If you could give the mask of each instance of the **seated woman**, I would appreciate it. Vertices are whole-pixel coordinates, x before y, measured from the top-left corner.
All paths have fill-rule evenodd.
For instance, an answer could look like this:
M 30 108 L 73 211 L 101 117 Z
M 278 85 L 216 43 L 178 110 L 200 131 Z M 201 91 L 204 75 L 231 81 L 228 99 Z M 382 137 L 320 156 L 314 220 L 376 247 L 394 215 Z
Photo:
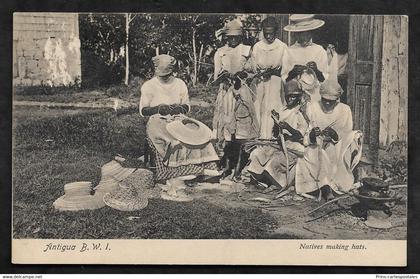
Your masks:
M 307 108 L 307 115 L 310 121 L 309 127 L 305 135 L 304 141 L 306 145 L 304 158 L 300 159 L 297 165 L 296 178 L 296 190 L 298 194 L 313 198 L 315 197 L 329 199 L 333 198 L 333 193 L 347 192 L 353 188 L 354 177 L 352 172 L 360 160 L 362 149 L 362 132 L 353 130 L 352 114 L 349 106 L 338 101 L 343 91 L 341 87 L 336 80 L 326 80 L 320 87 L 321 101 L 310 103 Z
M 139 108 L 141 116 L 150 116 L 146 126 L 146 131 L 150 147 L 152 148 L 152 152 L 155 156 L 156 172 L 156 181 L 167 181 L 168 185 L 182 185 L 184 179 L 191 178 L 202 174 L 209 175 L 218 175 L 216 163 L 219 159 L 214 148 L 210 142 L 200 145 L 186 145 L 177 140 L 170 134 L 166 128 L 167 124 L 179 119 L 190 110 L 187 85 L 180 79 L 173 76 L 173 71 L 176 61 L 172 56 L 166 55 L 159 55 L 153 58 L 153 62 L 155 67 L 155 77 L 145 82 L 141 89 L 141 95 Z
M 279 133 L 283 133 L 287 152 L 287 156 L 280 141 L 268 144 L 263 142 L 254 149 L 250 155 L 250 163 L 247 169 L 257 181 L 283 188 L 293 183 L 295 176 L 295 168 L 297 159 L 302 156 L 304 151 L 303 140 L 303 136 L 308 126 L 307 118 L 302 109 L 302 96 L 304 94 L 299 82 L 295 80 L 291 80 L 285 84 L 285 91 L 286 107 L 277 114 L 273 112 L 278 118 L 274 121 L 278 123 L 273 128 L 273 133 L 276 138 L 279 138 Z

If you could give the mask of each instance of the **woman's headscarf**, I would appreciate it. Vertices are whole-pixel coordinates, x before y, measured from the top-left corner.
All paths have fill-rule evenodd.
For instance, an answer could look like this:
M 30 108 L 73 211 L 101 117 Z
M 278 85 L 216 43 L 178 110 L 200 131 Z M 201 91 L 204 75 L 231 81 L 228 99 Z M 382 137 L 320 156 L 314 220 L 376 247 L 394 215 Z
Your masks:
M 155 75 L 160 76 L 164 76 L 168 75 L 172 73 L 176 64 L 176 62 L 175 58 L 171 56 L 166 54 L 161 54 L 163 55 L 158 55 L 152 58 L 155 70 Z

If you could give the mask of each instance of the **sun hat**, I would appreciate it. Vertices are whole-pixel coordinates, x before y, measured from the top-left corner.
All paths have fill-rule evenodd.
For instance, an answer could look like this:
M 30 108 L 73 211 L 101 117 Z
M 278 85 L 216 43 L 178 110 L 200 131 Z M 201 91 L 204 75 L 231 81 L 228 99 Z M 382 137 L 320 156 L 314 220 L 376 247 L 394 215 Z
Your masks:
M 315 14 L 294 14 L 290 16 L 290 24 L 284 27 L 285 32 L 286 31 L 293 32 L 302 32 L 317 29 L 324 25 L 326 23 L 322 20 L 316 19 L 314 18 Z
M 322 98 L 330 100 L 338 100 L 343 92 L 343 90 L 337 81 L 333 80 L 327 80 L 323 82 L 320 87 L 320 94 Z
M 170 135 L 181 142 L 186 144 L 195 146 L 202 145 L 207 143 L 211 140 L 212 136 L 212 132 L 209 127 L 208 127 L 203 123 L 197 120 L 190 118 L 185 118 L 176 120 L 171 122 L 166 125 L 166 128 Z
M 154 57 L 152 59 L 154 66 L 155 70 L 155 74 L 158 76 L 164 76 L 168 75 L 172 73 L 176 64 L 176 59 L 173 57 L 169 55 L 165 54 L 161 54 Z
M 154 186 L 153 178 L 153 174 L 150 170 L 144 169 L 137 169 L 133 174 L 128 177 L 123 181 L 119 183 L 119 188 L 115 191 L 108 193 L 103 196 L 103 200 L 106 205 L 112 208 L 122 211 L 129 211 L 140 210 L 148 206 L 148 200 L 151 191 Z
M 226 36 L 238 36 L 243 35 L 243 29 L 241 23 L 237 20 L 232 20 L 226 24 L 224 29 L 226 30 Z
M 108 177 L 112 177 L 119 182 L 125 179 L 126 178 L 135 171 L 135 168 L 123 168 L 120 163 L 119 164 L 116 160 L 112 160 L 102 166 L 101 171 L 102 178 Z
M 364 222 L 366 226 L 379 229 L 388 229 L 392 227 L 392 224 L 390 220 L 389 215 L 384 212 L 381 210 L 368 210 L 367 215 L 367 220 Z
M 101 201 L 97 199 L 91 194 L 92 190 L 92 183 L 85 181 L 67 183 L 64 187 L 65 194 L 54 201 L 53 205 L 57 210 L 62 211 L 68 211 L 91 210 L 101 208 L 103 205 Z

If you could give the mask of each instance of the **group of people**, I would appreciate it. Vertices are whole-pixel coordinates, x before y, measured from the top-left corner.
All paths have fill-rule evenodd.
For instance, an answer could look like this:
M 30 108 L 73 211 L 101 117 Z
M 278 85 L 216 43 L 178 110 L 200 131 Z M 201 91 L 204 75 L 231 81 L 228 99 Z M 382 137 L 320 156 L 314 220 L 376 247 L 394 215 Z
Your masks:
M 164 181 L 170 186 L 182 187 L 184 181 L 201 175 L 216 176 L 242 183 L 244 171 L 249 174 L 253 182 L 282 189 L 290 189 L 292 185 L 297 193 L 308 198 L 329 199 L 352 189 L 354 182 L 353 170 L 361 158 L 362 136 L 361 131 L 353 131 L 352 114 L 349 106 L 339 101 L 343 91 L 337 80 L 336 72 L 324 48 L 312 41 L 312 31 L 323 26 L 324 22 L 311 15 L 290 15 L 290 24 L 283 28 L 293 34 L 293 43 L 289 46 L 277 38 L 278 24 L 273 16 L 262 20 L 262 39 L 253 46 L 242 44 L 243 28 L 240 22 L 235 20 L 228 22 L 219 33 L 227 43 L 214 54 L 214 83 L 219 87 L 212 123 L 211 140 L 193 144 L 175 137 L 167 128 L 168 123 L 185 119 L 190 109 L 187 86 L 182 80 L 174 76 L 175 58 L 168 55 L 159 55 L 153 58 L 155 69 L 155 76 L 141 87 L 140 112 L 141 116 L 150 116 L 147 126 L 148 145 L 154 158 L 156 179 Z

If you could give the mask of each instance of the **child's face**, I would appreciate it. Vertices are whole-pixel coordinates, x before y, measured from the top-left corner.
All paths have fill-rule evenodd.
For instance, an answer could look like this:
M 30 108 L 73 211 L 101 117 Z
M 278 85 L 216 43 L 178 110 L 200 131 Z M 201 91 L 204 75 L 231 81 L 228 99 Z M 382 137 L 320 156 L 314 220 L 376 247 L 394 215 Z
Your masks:
M 266 41 L 271 44 L 272 43 L 273 43 L 276 37 L 276 31 L 274 27 L 267 27 L 263 28 L 263 34 Z
M 338 103 L 338 100 L 333 100 L 322 98 L 321 99 L 321 103 L 324 110 L 325 111 L 329 112 L 333 110 Z
M 285 96 L 286 101 L 287 105 L 287 108 L 292 108 L 296 106 L 300 103 L 302 97 L 302 93 L 300 92 L 294 92 Z
M 241 36 L 234 35 L 236 36 L 227 36 L 227 40 L 228 46 L 233 48 L 239 45 L 241 41 Z

